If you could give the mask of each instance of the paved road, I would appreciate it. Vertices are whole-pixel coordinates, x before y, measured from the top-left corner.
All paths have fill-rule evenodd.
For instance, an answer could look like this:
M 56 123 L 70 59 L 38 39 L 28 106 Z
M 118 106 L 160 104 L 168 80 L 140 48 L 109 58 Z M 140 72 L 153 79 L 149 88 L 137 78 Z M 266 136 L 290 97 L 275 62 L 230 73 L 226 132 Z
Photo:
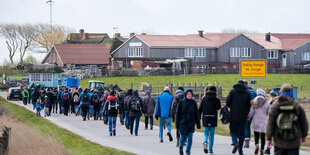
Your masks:
M 66 116 L 58 114 L 52 114 L 52 116 L 46 118 L 55 124 L 81 136 L 93 142 L 97 143 L 101 145 L 110 147 L 142 155 L 178 155 L 178 149 L 176 146 L 176 141 L 170 142 L 169 141 L 167 136 L 164 136 L 164 143 L 159 143 L 158 135 L 159 131 L 158 127 L 154 127 L 154 130 L 144 130 L 144 123 L 140 123 L 139 130 L 139 136 L 131 136 L 128 130 L 117 121 L 116 131 L 117 129 L 117 135 L 110 137 L 108 134 L 108 126 L 104 125 L 102 121 L 96 121 L 92 120 L 86 121 L 82 121 L 81 116 L 77 117 L 73 115 Z M 219 136 L 215 135 L 214 154 L 226 155 L 231 154 L 232 146 L 230 146 L 231 142 L 231 138 L 224 136 Z M 204 155 L 202 144 L 203 140 L 203 133 L 194 132 L 193 144 L 192 147 L 191 154 L 196 155 Z M 10 101 L 13 103 L 23 107 L 33 112 L 36 112 L 32 109 L 32 105 L 23 106 L 22 101 Z M 254 145 L 252 142 L 249 149 L 244 149 L 244 153 L 249 155 L 254 153 Z M 0 95 L 6 98 L 6 92 L 0 92 Z M 175 129 L 172 132 L 173 137 L 175 137 Z M 309 153 L 301 152 L 301 155 L 305 155 Z

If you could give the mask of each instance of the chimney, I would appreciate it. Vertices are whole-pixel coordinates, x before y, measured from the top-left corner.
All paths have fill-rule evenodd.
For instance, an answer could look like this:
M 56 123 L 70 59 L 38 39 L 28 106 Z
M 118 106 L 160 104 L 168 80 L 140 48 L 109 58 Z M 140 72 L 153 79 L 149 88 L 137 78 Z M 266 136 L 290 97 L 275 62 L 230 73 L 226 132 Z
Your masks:
M 199 32 L 199 37 L 203 37 L 203 31 L 201 30 L 197 31 Z
M 121 34 L 119 33 L 115 33 L 115 38 L 120 38 Z
M 79 32 L 82 37 L 84 33 L 84 29 L 80 29 Z
M 268 32 L 265 36 L 265 40 L 269 42 L 271 41 L 271 39 L 270 32 Z
M 141 33 L 141 35 L 146 35 L 146 33 Z
M 82 39 L 80 40 L 84 40 L 89 39 L 89 34 L 87 33 L 83 33 Z
M 134 33 L 130 33 L 130 38 L 134 36 L 136 34 Z

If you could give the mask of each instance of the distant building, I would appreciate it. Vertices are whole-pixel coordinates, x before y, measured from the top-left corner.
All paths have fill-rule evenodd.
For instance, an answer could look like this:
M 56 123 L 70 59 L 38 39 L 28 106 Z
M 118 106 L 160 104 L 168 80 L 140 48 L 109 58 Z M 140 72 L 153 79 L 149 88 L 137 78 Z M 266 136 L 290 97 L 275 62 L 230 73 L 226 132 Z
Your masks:
M 58 86 L 58 82 L 61 78 L 61 73 L 64 71 L 59 67 L 58 67 L 55 65 L 34 65 L 28 70 L 29 72 L 29 85 L 42 85 L 45 87 L 56 87 Z
M 103 43 L 104 40 L 109 39 L 110 39 L 109 35 L 106 33 L 86 33 L 85 34 L 84 29 L 80 29 L 79 32 L 80 33 L 70 33 L 63 42 L 62 44 L 99 44 Z
M 202 67 L 206 68 L 210 67 L 223 68 L 239 68 L 239 61 L 243 59 L 266 59 L 270 68 L 290 67 L 308 64 L 310 63 L 310 34 L 269 33 L 265 34 L 261 33 L 239 34 L 241 33 L 203 33 L 203 31 L 199 31 L 198 34 L 180 35 L 148 35 L 144 34 L 138 35 L 133 35 L 125 42 L 111 53 L 114 61 L 116 62 L 119 67 L 129 68 L 132 67 L 132 61 L 151 62 L 165 61 L 169 59 L 178 60 L 186 60 L 191 67 Z

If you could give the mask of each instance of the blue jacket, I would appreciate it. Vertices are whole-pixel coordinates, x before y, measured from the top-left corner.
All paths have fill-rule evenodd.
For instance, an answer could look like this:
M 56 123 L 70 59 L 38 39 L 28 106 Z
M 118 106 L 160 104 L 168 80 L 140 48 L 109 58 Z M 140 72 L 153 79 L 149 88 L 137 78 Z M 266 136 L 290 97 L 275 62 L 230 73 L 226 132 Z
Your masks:
M 33 109 L 35 109 L 39 108 L 41 111 L 42 107 L 41 104 L 40 104 L 36 102 L 36 103 Z
M 89 104 L 91 97 L 90 93 L 87 93 L 87 98 L 89 99 L 85 102 L 86 101 L 82 101 L 82 100 L 84 93 L 85 92 L 82 92 L 79 97 L 79 101 L 81 102 L 81 105 L 89 105 Z
M 163 92 L 162 94 L 158 96 L 155 107 L 155 115 L 158 115 L 159 117 L 168 118 L 166 117 L 171 117 L 170 114 L 170 110 L 173 99 L 173 94 L 172 96 L 169 92 L 165 91 L 164 90 L 164 94 Z
M 248 87 L 247 90 L 250 94 L 251 100 L 253 100 L 256 96 L 256 90 L 251 87 Z

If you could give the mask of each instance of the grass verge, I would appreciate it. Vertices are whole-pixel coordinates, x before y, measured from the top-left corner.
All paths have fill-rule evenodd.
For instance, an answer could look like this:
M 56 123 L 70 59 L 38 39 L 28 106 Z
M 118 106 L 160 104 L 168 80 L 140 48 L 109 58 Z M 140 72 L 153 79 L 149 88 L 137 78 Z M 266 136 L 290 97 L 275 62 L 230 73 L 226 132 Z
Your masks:
M 120 151 L 112 148 L 102 146 L 98 144 L 89 141 L 85 139 L 80 136 L 73 133 L 65 129 L 61 128 L 45 119 L 36 117 L 34 113 L 27 110 L 14 104 L 7 102 L 4 98 L 0 97 L 0 104 L 1 104 L 9 110 L 15 117 L 18 120 L 33 128 L 38 130 L 45 135 L 53 138 L 64 144 L 64 145 L 69 153 L 75 155 L 91 155 L 95 154 L 114 155 L 128 155 L 132 154 L 124 151 Z

